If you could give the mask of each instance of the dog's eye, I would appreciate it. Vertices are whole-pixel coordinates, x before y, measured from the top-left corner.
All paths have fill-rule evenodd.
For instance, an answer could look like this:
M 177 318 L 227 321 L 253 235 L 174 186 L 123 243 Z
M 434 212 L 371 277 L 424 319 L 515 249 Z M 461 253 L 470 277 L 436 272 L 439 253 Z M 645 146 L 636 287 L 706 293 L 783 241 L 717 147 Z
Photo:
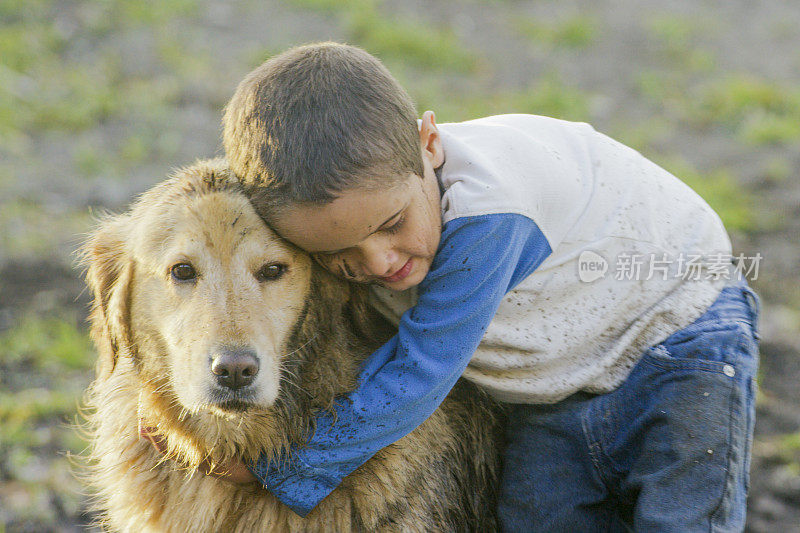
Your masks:
M 287 267 L 282 264 L 274 263 L 262 266 L 256 274 L 256 278 L 259 282 L 272 281 L 279 279 L 285 272 Z
M 197 275 L 196 271 L 192 265 L 188 263 L 179 263 L 172 266 L 171 271 L 172 278 L 178 281 L 188 281 L 196 279 Z

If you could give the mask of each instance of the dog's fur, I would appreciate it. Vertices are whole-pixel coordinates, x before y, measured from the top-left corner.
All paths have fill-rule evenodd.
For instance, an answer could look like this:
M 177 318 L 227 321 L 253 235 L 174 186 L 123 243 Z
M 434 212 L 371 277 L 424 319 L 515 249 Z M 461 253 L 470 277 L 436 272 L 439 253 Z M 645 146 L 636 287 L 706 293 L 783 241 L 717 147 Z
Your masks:
M 83 253 L 93 300 L 90 322 L 99 354 L 96 379 L 87 392 L 87 429 L 91 443 L 85 476 L 94 489 L 96 509 L 105 528 L 128 531 L 488 531 L 495 530 L 494 496 L 498 469 L 497 415 L 493 405 L 479 390 L 461 381 L 431 418 L 408 436 L 386 448 L 347 477 L 338 488 L 303 520 L 260 486 L 231 484 L 196 471 L 204 460 L 217 465 L 236 457 L 252 462 L 262 453 L 277 459 L 289 444 L 301 445 L 313 427 L 315 411 L 331 409 L 337 396 L 355 388 L 360 362 L 387 337 L 387 329 L 365 303 L 364 290 L 336 279 L 310 261 L 309 256 L 276 236 L 256 215 L 222 160 L 201 161 L 145 193 L 127 214 L 106 219 L 88 240 Z M 261 367 L 247 395 L 216 388 L 208 363 L 215 351 L 229 347 L 250 349 L 256 353 Z M 137 434 L 138 417 L 157 427 L 167 446 L 166 458 Z M 194 282 L 177 282 L 169 275 L 172 264 L 191 262 L 199 275 Z M 254 275 L 265 263 L 286 265 L 285 275 L 274 281 L 258 281 Z

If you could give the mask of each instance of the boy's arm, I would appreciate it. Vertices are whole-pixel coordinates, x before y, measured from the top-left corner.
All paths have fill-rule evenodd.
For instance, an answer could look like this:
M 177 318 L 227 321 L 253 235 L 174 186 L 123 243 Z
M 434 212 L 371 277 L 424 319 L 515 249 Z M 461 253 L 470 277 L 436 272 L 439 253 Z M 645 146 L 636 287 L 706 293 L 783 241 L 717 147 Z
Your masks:
M 305 447 L 291 451 L 292 458 L 277 465 L 262 458 L 250 470 L 275 496 L 301 516 L 305 516 L 349 474 L 384 447 L 401 439 L 426 420 L 441 403 L 463 372 L 506 293 L 535 269 L 551 252 L 548 242 L 533 220 L 517 214 L 494 214 L 455 219 L 444 225 L 439 249 L 428 274 L 420 285 L 418 304 L 402 316 L 397 335 L 366 359 L 360 375 L 360 386 L 336 405 L 336 419 L 326 412 L 318 414 L 316 431 Z

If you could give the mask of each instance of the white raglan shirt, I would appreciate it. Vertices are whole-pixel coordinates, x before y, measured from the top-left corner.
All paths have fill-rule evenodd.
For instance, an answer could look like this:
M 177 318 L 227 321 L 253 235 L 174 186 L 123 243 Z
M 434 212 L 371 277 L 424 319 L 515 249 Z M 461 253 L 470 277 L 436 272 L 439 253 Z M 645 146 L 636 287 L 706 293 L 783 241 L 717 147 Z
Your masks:
M 463 375 L 502 401 L 518 403 L 554 403 L 580 390 L 595 393 L 612 391 L 625 379 L 645 349 L 694 321 L 711 305 L 725 284 L 725 277 L 712 273 L 714 262 L 703 261 L 689 276 L 678 275 L 683 260 L 695 257 L 730 257 L 731 243 L 717 214 L 688 186 L 635 151 L 584 124 L 531 115 L 502 115 L 460 123 L 441 124 L 439 129 L 446 159 L 440 171 L 442 223 L 464 217 L 506 213 L 527 216 L 540 228 L 552 250 L 550 257 L 506 295 Z M 393 292 L 374 286 L 371 303 L 394 323 L 416 302 L 416 291 Z M 580 281 L 579 264 L 606 262 L 608 270 L 593 281 Z M 617 279 L 631 276 L 630 261 L 641 263 L 639 279 Z

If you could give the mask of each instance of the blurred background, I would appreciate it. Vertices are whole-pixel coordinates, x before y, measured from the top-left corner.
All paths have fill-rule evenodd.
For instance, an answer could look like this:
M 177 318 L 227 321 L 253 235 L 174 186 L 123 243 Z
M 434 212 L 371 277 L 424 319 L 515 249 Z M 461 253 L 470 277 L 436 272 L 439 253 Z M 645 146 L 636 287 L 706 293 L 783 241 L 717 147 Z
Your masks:
M 0 531 L 80 531 L 88 521 L 79 484 L 70 475 L 67 455 L 84 447 L 71 427 L 81 394 L 91 378 L 94 354 L 86 333 L 87 296 L 73 255 L 98 212 L 122 210 L 134 197 L 180 166 L 221 153 L 220 122 L 222 109 L 241 77 L 269 56 L 292 45 L 331 39 L 360 45 L 383 60 L 415 98 L 419 111 L 435 109 L 439 123 L 504 112 L 524 112 L 584 121 L 644 153 L 691 185 L 720 213 L 730 233 L 736 254 L 764 256 L 753 284 L 762 296 L 762 361 L 748 523 L 748 531 L 800 531 L 800 245 L 800 4 L 795 0 L 756 2 L 741 0 L 581 0 L 361 1 L 305 0 L 274 1 L 0 0 Z

